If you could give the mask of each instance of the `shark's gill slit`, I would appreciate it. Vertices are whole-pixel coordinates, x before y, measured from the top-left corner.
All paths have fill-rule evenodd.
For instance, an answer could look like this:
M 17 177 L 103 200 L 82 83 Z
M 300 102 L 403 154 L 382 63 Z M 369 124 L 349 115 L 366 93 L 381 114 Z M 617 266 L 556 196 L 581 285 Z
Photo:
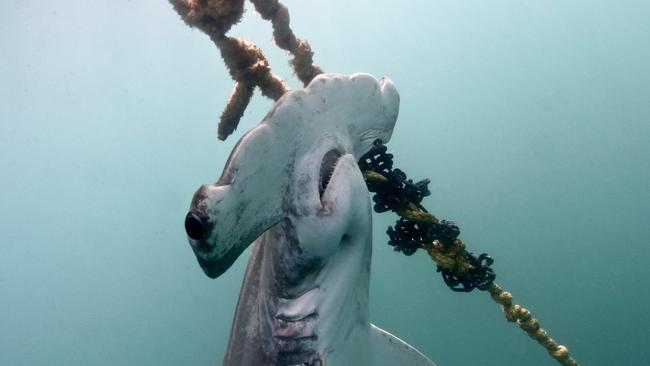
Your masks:
M 322 197 L 329 183 L 337 163 L 343 154 L 338 150 L 334 149 L 327 152 L 324 156 L 321 165 L 320 169 L 319 190 L 319 195 L 322 199 Z

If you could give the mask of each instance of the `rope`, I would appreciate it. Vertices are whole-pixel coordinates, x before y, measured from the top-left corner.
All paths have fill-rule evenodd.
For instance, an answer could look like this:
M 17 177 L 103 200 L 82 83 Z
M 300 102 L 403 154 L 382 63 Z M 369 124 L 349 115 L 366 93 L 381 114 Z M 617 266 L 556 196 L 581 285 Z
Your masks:
M 420 205 L 420 201 L 429 194 L 426 180 L 414 183 L 399 169 L 392 169 L 392 154 L 388 154 L 386 147 L 377 139 L 369 152 L 360 158 L 359 165 L 369 190 L 374 193 L 375 211 L 382 212 L 390 210 L 398 214 L 400 218 L 394 229 L 390 226 L 387 232 L 390 238 L 389 244 L 406 255 L 411 255 L 418 249 L 424 249 L 436 264 L 446 283 L 452 290 L 468 292 L 475 288 L 488 291 L 494 301 L 500 305 L 507 320 L 515 323 L 531 337 L 546 349 L 551 356 L 564 366 L 578 366 L 577 361 L 570 356 L 567 347 L 559 344 L 551 338 L 547 331 L 541 328 L 538 320 L 534 318 L 529 310 L 517 304 L 512 304 L 512 295 L 493 282 L 495 275 L 489 267 L 492 263 L 492 259 L 484 253 L 477 257 L 465 250 L 465 245 L 457 236 L 460 232 L 454 224 L 444 220 L 440 221 Z
M 232 78 L 236 83 L 220 119 L 218 130 L 218 138 L 223 141 L 236 129 L 252 97 L 255 87 L 259 87 L 263 95 L 276 101 L 289 90 L 288 86 L 278 77 L 272 73 L 267 59 L 261 50 L 251 42 L 241 38 L 236 38 L 225 36 L 231 27 L 241 20 L 244 10 L 244 0 L 170 0 L 171 4 L 187 25 L 197 28 L 207 34 L 218 48 Z M 296 37 L 290 27 L 288 9 L 276 0 L 251 0 L 263 19 L 272 21 L 275 42 L 281 48 L 289 51 L 294 57 L 291 64 L 298 78 L 306 85 L 317 75 L 323 72 L 319 67 L 313 65 L 313 53 L 307 41 Z
M 558 344 L 555 340 L 551 338 L 547 331 L 541 328 L 538 320 L 534 318 L 529 310 L 517 304 L 512 304 L 512 295 L 508 292 L 503 290 L 499 285 L 492 283 L 488 290 L 493 300 L 502 306 L 502 309 L 507 320 L 511 322 L 516 322 L 518 326 L 547 350 L 550 355 L 562 365 L 567 366 L 578 366 L 577 361 L 570 356 L 567 346 Z
M 273 29 L 273 34 L 274 40 L 278 47 L 290 52 L 295 57 L 290 62 L 296 75 L 306 87 L 312 79 L 323 72 L 321 68 L 313 64 L 313 52 L 308 42 L 303 39 L 297 38 L 290 27 L 290 18 L 288 8 L 276 0 L 251 0 L 255 8 L 262 18 L 271 21 Z

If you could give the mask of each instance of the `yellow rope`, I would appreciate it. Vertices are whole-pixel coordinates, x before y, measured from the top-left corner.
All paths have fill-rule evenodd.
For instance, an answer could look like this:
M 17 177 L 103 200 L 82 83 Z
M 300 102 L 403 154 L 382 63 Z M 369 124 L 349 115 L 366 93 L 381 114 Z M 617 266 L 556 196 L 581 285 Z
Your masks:
M 495 302 L 501 305 L 507 321 L 514 322 L 548 351 L 551 356 L 564 366 L 578 366 L 577 361 L 570 356 L 567 347 L 559 344 L 551 338 L 547 331 L 541 328 L 538 320 L 534 318 L 529 310 L 517 304 L 512 304 L 512 295 L 493 282 L 487 290 Z M 450 245 L 446 245 L 436 240 L 431 243 L 424 244 L 424 248 L 435 263 L 439 266 L 451 271 L 458 277 L 462 277 L 474 269 L 464 254 L 465 246 L 462 240 L 456 239 Z M 413 203 L 409 203 L 403 208 L 396 211 L 399 216 L 416 222 L 431 223 L 437 223 L 438 219 L 434 215 L 423 210 Z M 364 171 L 363 175 L 366 181 L 378 182 L 385 181 L 386 177 L 376 171 Z
M 502 309 L 507 320 L 511 322 L 516 322 L 518 326 L 547 350 L 549 354 L 561 364 L 565 366 L 578 366 L 577 361 L 570 356 L 567 346 L 558 344 L 555 340 L 551 338 L 547 331 L 541 328 L 538 320 L 534 318 L 529 310 L 517 304 L 512 304 L 512 295 L 508 292 L 503 290 L 499 285 L 492 283 L 488 290 L 493 300 L 502 306 Z

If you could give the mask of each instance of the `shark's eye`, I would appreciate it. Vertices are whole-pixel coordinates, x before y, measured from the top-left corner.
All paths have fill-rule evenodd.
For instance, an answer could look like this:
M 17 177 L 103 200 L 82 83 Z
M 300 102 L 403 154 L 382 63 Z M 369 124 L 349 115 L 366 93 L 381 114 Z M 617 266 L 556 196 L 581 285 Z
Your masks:
M 207 220 L 193 212 L 188 212 L 185 219 L 185 226 L 186 232 L 189 237 L 194 240 L 198 240 L 202 238 L 206 235 L 207 229 Z
M 319 194 L 321 198 L 326 189 L 330 181 L 333 172 L 335 168 L 338 161 L 342 155 L 338 150 L 329 150 L 324 156 L 322 161 L 320 170 L 319 189 Z

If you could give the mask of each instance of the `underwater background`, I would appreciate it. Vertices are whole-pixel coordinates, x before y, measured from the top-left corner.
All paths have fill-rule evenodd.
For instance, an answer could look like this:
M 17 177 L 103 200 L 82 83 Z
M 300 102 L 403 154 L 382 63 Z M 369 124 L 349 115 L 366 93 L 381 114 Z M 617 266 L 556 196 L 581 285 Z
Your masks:
M 648 282 L 650 271 L 650 1 L 489 1 L 283 0 L 291 11 L 293 30 L 312 44 L 316 62 L 329 72 L 364 72 L 392 78 L 401 94 L 401 111 L 390 146 L 398 166 L 415 179 L 430 177 L 432 194 L 423 204 L 440 217 L 455 220 L 470 251 L 492 254 L 498 283 L 514 294 L 514 301 L 528 307 L 557 341 L 566 345 L 582 365 L 650 365 L 650 296 Z M 0 26 L 0 366 L 63 365 L 219 365 L 224 352 L 249 249 L 223 277 L 212 281 L 202 273 L 186 240 L 182 223 L 193 193 L 202 183 L 215 181 L 238 137 L 260 121 L 272 103 L 257 93 L 235 135 L 223 143 L 216 139 L 216 123 L 233 85 L 216 48 L 203 33 L 186 26 L 165 0 L 23 1 L 1 1 Z M 425 252 L 406 257 L 390 250 L 384 231 L 397 217 L 392 214 L 375 214 L 370 320 L 423 351 L 439 365 L 556 365 L 543 349 L 507 320 L 485 292 L 455 293 L 448 290 Z M 265 51 L 276 73 L 298 88 L 283 52 L 272 43 L 270 26 L 249 5 L 243 21 L 228 34 L 250 38 Z

